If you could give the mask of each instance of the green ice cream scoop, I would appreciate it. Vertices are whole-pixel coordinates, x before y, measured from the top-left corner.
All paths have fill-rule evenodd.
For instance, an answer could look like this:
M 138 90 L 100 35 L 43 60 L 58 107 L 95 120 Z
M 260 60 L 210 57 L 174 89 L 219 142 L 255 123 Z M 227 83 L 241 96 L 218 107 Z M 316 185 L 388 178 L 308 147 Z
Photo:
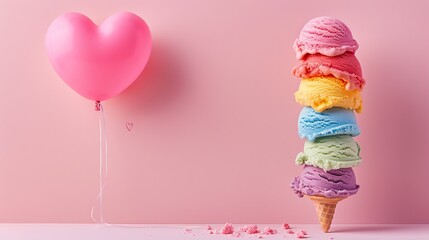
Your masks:
M 311 165 L 328 171 L 334 169 L 347 168 L 356 166 L 362 161 L 359 155 L 360 151 L 360 147 L 358 143 L 354 141 L 352 137 L 348 135 L 336 135 L 332 136 L 318 138 L 313 142 L 306 141 L 304 147 L 304 151 L 298 154 L 295 161 L 297 165 Z

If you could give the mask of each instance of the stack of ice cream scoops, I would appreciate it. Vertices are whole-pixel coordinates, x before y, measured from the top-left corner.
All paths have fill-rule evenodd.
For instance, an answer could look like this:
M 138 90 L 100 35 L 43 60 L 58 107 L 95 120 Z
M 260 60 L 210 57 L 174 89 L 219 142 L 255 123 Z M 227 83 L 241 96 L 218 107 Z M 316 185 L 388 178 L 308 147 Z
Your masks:
M 357 124 L 354 112 L 360 113 L 362 109 L 361 92 L 366 81 L 362 78 L 361 65 L 355 55 L 358 45 L 348 27 L 338 19 L 331 17 L 319 17 L 309 21 L 302 29 L 298 39 L 293 43 L 297 58 L 300 62 L 293 70 L 293 75 L 301 79 L 299 88 L 294 97 L 298 103 L 304 106 L 298 119 L 299 137 L 306 139 L 303 152 L 299 153 L 296 158 L 296 164 L 304 166 L 301 175 L 295 178 L 291 184 L 291 188 L 301 197 L 306 196 L 314 202 L 322 230 L 328 233 L 334 214 L 337 203 L 352 195 L 356 194 L 359 188 L 352 168 L 361 163 L 360 148 L 353 138 L 361 133 Z

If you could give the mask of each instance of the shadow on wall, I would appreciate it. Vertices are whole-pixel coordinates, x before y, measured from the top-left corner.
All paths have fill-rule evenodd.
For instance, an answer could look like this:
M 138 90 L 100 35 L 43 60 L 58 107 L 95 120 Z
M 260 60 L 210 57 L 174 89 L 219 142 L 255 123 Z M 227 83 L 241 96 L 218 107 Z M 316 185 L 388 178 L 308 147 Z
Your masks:
M 424 219 L 415 219 L 412 211 L 402 205 L 412 206 L 416 209 L 426 209 L 424 199 L 417 199 L 409 197 L 414 195 L 416 191 L 421 191 L 420 187 L 424 187 L 420 180 L 426 166 L 427 142 L 427 114 L 423 113 L 426 103 L 420 99 L 424 96 L 424 82 L 425 76 L 421 76 L 422 71 L 401 71 L 401 69 L 409 69 L 420 68 L 411 62 L 403 62 L 401 56 L 406 53 L 385 52 L 374 57 L 369 65 L 372 76 L 378 79 L 368 79 L 366 106 L 364 106 L 364 110 L 367 128 L 364 132 L 367 144 L 362 149 L 367 153 L 368 161 L 364 163 L 366 173 L 368 187 L 375 196 L 368 199 L 368 206 L 383 206 L 378 209 L 383 217 L 378 221 L 391 223 L 393 219 L 403 222 L 424 221 Z M 394 192 L 395 196 L 391 197 Z M 365 108 L 369 110 L 367 113 Z
M 128 114 L 141 114 L 144 112 L 148 113 L 162 109 L 174 102 L 181 94 L 185 84 L 185 75 L 183 71 L 184 69 L 181 65 L 181 59 L 180 54 L 177 53 L 174 46 L 168 45 L 168 41 L 163 41 L 159 39 L 154 39 L 151 55 L 145 68 L 133 84 L 126 90 L 118 96 L 117 100 L 120 108 Z

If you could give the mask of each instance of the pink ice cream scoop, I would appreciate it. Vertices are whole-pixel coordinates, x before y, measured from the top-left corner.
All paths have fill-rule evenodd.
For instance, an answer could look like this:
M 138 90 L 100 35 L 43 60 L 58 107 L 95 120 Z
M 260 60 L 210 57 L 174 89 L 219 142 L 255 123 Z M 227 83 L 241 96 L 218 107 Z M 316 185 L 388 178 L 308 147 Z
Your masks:
M 326 56 L 319 53 L 307 55 L 302 59 L 300 64 L 293 69 L 292 73 L 296 76 L 300 78 L 306 78 L 320 76 L 329 76 L 331 75 L 346 82 L 346 89 L 351 91 L 354 90 L 362 90 L 365 84 L 365 81 L 362 76 L 362 72 L 360 64 L 358 60 L 354 54 L 350 52 L 346 52 L 346 53 L 339 55 L 331 57 Z
M 353 38 L 351 31 L 344 23 L 337 19 L 329 16 L 322 17 L 318 17 L 311 20 L 306 24 L 304 26 L 300 33 L 299 37 L 294 44 L 297 59 L 302 59 L 307 54 L 312 54 L 319 53 L 328 56 L 336 56 L 348 52 L 354 53 L 358 48 L 358 43 Z

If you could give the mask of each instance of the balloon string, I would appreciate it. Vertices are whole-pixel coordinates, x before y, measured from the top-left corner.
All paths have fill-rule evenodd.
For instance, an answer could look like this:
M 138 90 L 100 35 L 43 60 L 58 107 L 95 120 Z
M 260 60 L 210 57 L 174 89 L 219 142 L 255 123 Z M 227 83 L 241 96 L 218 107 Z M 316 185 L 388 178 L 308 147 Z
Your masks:
M 105 180 L 107 179 L 108 171 L 108 164 L 107 166 L 108 160 L 107 156 L 108 148 L 107 142 L 106 125 L 105 120 L 104 111 L 103 107 L 99 101 L 97 100 L 95 110 L 100 112 L 99 115 L 99 145 L 100 143 L 99 150 L 99 157 L 100 155 L 99 162 L 99 193 L 96 200 L 98 200 L 99 216 L 99 221 L 94 216 L 95 205 L 91 208 L 91 217 L 94 222 L 99 223 L 105 224 L 103 216 L 103 200 L 105 185 L 106 185 Z
M 99 101 L 96 101 L 95 106 L 95 110 L 99 112 L 99 140 L 100 144 L 99 147 L 100 148 L 99 153 L 100 157 L 99 160 L 99 193 L 96 199 L 97 203 L 93 206 L 91 210 L 91 217 L 94 222 L 97 223 L 106 225 L 111 226 L 127 228 L 195 228 L 193 229 L 204 228 L 201 226 L 179 225 L 171 225 L 151 224 L 137 225 L 111 224 L 105 221 L 103 217 L 103 204 L 104 190 L 106 186 L 106 180 L 108 176 L 108 147 L 106 122 L 105 120 L 104 109 L 102 105 Z M 99 215 L 98 219 L 94 216 L 95 210 L 97 204 L 98 204 Z

